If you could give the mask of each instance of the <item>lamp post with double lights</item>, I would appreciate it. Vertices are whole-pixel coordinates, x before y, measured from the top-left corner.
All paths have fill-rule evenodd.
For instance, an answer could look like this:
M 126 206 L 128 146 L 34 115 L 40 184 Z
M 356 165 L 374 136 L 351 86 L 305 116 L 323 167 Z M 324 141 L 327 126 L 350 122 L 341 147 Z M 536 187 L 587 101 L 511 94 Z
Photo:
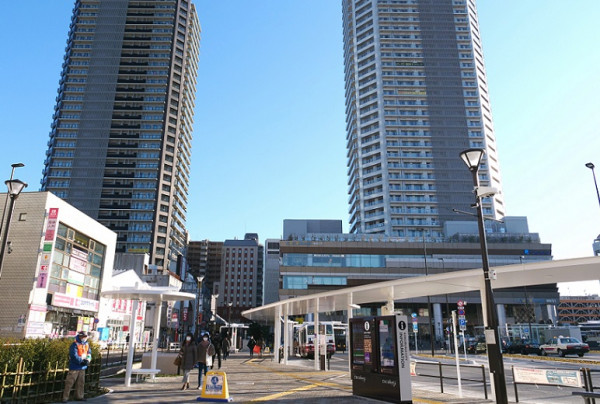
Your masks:
M 493 195 L 497 191 L 490 187 L 480 187 L 478 172 L 485 150 L 476 148 L 471 148 L 460 153 L 461 158 L 467 166 L 472 175 L 476 200 L 477 215 L 482 258 L 482 265 L 485 285 L 484 296 L 486 311 L 486 323 L 485 334 L 490 372 L 497 404 L 508 404 L 506 385 L 506 381 L 503 360 L 500 345 L 500 338 L 498 330 L 499 322 L 491 284 L 489 262 L 482 204 L 482 199 Z
M 27 187 L 27 183 L 17 179 L 12 179 L 5 181 L 8 189 L 8 196 L 10 197 L 10 201 L 6 223 L 4 227 L 4 233 L 2 237 L 2 245 L 0 251 L 0 279 L 2 272 L 3 266 L 6 249 L 8 242 L 8 236 L 16 199 L 25 187 Z

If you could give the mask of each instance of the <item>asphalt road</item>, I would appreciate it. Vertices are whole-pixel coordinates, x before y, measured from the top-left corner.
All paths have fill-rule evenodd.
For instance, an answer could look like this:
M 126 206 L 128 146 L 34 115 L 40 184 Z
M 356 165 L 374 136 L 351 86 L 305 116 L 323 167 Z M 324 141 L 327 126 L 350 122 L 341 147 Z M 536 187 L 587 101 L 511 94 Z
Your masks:
M 600 386 L 600 353 L 590 353 L 581 358 L 570 356 L 556 360 L 546 360 L 536 355 L 504 355 L 505 373 L 508 397 L 511 402 L 516 402 L 514 385 L 511 367 L 543 369 L 548 370 L 578 370 L 584 366 L 599 372 L 592 373 L 594 385 Z M 439 363 L 442 363 L 443 385 L 444 392 L 458 394 L 458 385 L 455 361 L 452 357 L 437 357 L 433 360 L 426 356 L 416 356 L 412 358 L 417 360 L 417 376 L 412 377 L 413 387 L 440 392 Z M 485 369 L 486 387 L 489 399 L 493 399 L 487 367 L 487 355 L 468 355 L 466 362 L 461 354 L 461 381 L 463 393 L 468 396 L 484 398 L 484 390 L 482 365 Z M 541 385 L 532 385 L 518 384 L 518 397 L 520 403 L 575 403 L 580 402 L 580 398 L 573 397 L 571 392 L 576 390 L 583 391 L 583 388 L 576 388 Z M 331 370 L 348 372 L 348 353 L 337 353 L 331 358 L 330 365 Z M 312 368 L 314 364 L 313 360 L 292 358 L 294 364 Z

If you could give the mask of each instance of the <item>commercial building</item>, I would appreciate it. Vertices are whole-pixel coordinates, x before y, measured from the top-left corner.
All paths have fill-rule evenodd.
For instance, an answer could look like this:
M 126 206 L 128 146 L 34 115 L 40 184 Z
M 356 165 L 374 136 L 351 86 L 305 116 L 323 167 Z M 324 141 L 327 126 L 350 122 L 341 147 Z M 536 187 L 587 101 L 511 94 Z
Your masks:
M 467 210 L 474 200 L 472 176 L 458 155 L 467 148 L 484 148 L 487 154 L 478 174 L 482 185 L 500 189 L 502 185 L 475 0 L 415 0 L 405 1 L 383 0 L 343 0 L 344 63 L 345 67 L 350 233 L 379 234 L 415 241 L 425 235 L 432 240 L 444 239 L 444 222 L 457 219 L 452 209 Z M 505 216 L 504 202 L 500 193 L 484 200 L 483 213 L 497 219 Z
M 49 192 L 27 192 L 21 194 L 16 201 L 9 237 L 6 241 L 10 243 L 11 253 L 6 253 L 0 281 L 0 335 L 6 337 L 51 337 L 67 335 L 75 335 L 77 331 L 89 331 L 97 327 L 106 327 L 108 310 L 100 310 L 101 306 L 108 305 L 108 300 L 100 297 L 100 291 L 110 287 L 117 234 Z M 0 194 L 0 199 L 4 199 L 7 194 Z
M 193 114 L 199 53 L 200 27 L 194 4 L 185 0 L 132 0 L 112 1 L 80 0 L 75 2 L 68 38 L 41 184 L 42 190 L 51 192 L 118 233 L 117 252 L 130 253 L 148 253 L 152 264 L 164 268 L 170 268 L 184 249 L 186 242 L 185 226 L 189 183 Z
M 241 318 L 241 312 L 263 304 L 263 258 L 264 248 L 259 242 L 258 235 L 254 233 L 247 233 L 242 240 L 225 240 L 223 244 L 222 257 L 221 279 L 218 285 L 218 291 L 217 314 L 229 322 L 239 322 Z
M 564 324 L 569 324 L 576 325 L 582 323 L 594 322 L 600 325 L 600 297 L 597 295 L 593 295 L 589 296 L 561 296 L 559 305 L 558 306 L 558 313 L 559 321 Z
M 280 241 L 280 282 L 279 299 L 284 299 L 371 283 L 477 268 L 481 268 L 481 251 L 476 227 L 470 231 L 472 222 L 448 223 L 447 228 L 459 229 L 464 233 L 455 233 L 442 242 L 431 243 L 424 238 L 414 242 L 406 242 L 403 238 L 364 234 L 323 233 L 289 233 L 288 239 Z M 498 223 L 488 229 L 488 243 L 490 266 L 512 265 L 551 260 L 551 245 L 542 243 L 536 233 L 529 233 L 526 218 L 515 218 L 507 219 L 505 224 Z M 495 290 L 495 298 L 501 324 L 556 323 L 556 307 L 559 302 L 559 294 L 555 284 Z M 465 294 L 431 296 L 433 322 L 436 328 L 435 336 L 443 336 L 442 327 L 459 300 L 468 302 L 466 313 L 470 331 L 475 333 L 475 327 L 484 325 L 479 292 L 470 292 Z M 427 296 L 421 298 L 396 302 L 396 309 L 408 314 L 417 313 L 421 322 L 426 323 L 429 316 Z M 362 307 L 366 314 L 372 314 L 381 307 L 381 301 Z M 332 319 L 344 319 L 340 314 L 331 313 Z M 524 230 L 521 234 L 514 231 L 519 229 Z

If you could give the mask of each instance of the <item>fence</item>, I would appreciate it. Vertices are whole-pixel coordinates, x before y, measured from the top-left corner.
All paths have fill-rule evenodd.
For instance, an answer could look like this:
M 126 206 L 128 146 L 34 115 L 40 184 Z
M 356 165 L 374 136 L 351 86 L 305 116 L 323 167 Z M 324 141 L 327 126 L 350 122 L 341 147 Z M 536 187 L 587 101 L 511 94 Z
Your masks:
M 9 403 L 13 404 L 24 403 L 43 403 L 61 400 L 64 387 L 64 383 L 68 369 L 68 363 L 45 364 L 29 362 L 25 362 L 22 358 L 11 369 L 7 363 L 2 370 L 0 368 L 0 404 Z M 100 361 L 95 361 L 87 368 L 85 382 L 85 393 L 91 395 L 97 395 L 100 391 Z
M 444 375 L 443 368 L 446 367 L 453 369 L 457 369 L 455 364 L 446 364 L 439 362 L 427 362 L 415 361 L 415 376 L 438 378 L 440 383 L 440 392 L 444 394 L 444 379 L 453 380 L 458 380 L 458 377 L 450 376 L 448 374 Z M 487 382 L 486 378 L 485 365 L 460 365 L 461 370 L 467 368 L 481 370 L 481 378 L 474 379 L 467 377 L 461 377 L 461 381 L 466 381 L 478 383 L 482 384 L 485 399 L 488 399 Z M 421 367 L 425 367 L 429 366 L 437 369 L 437 374 L 426 374 L 417 372 L 417 366 Z

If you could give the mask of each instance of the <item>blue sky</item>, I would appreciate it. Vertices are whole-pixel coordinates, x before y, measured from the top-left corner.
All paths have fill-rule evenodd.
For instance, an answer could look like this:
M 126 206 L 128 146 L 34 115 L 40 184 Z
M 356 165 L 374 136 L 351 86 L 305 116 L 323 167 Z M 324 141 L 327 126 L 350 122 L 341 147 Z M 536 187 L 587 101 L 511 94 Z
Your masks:
M 202 31 L 188 215 L 188 227 L 193 240 L 242 237 L 245 232 L 258 232 L 261 239 L 280 237 L 285 218 L 315 218 L 342 219 L 347 230 L 347 190 L 341 12 L 341 0 L 302 0 L 226 1 L 196 0 Z M 600 233 L 600 210 L 591 171 L 583 165 L 590 160 L 600 167 L 600 114 L 598 110 L 600 49 L 597 45 L 597 22 L 600 15 L 600 1 L 579 0 L 574 7 L 557 0 L 479 0 L 479 16 L 503 181 L 503 191 L 508 215 L 529 217 L 530 230 L 540 233 L 543 242 L 552 243 L 554 256 L 560 259 L 592 255 L 591 241 Z M 0 71 L 5 79 L 0 99 L 3 147 L 0 157 L 0 177 L 9 177 L 11 163 L 21 161 L 27 165 L 15 175 L 30 184 L 28 190 L 38 190 L 73 2 L 69 0 L 7 1 L 0 16 L 0 31 L 4 49 Z M 597 282 L 561 289 L 565 293 L 598 292 Z

